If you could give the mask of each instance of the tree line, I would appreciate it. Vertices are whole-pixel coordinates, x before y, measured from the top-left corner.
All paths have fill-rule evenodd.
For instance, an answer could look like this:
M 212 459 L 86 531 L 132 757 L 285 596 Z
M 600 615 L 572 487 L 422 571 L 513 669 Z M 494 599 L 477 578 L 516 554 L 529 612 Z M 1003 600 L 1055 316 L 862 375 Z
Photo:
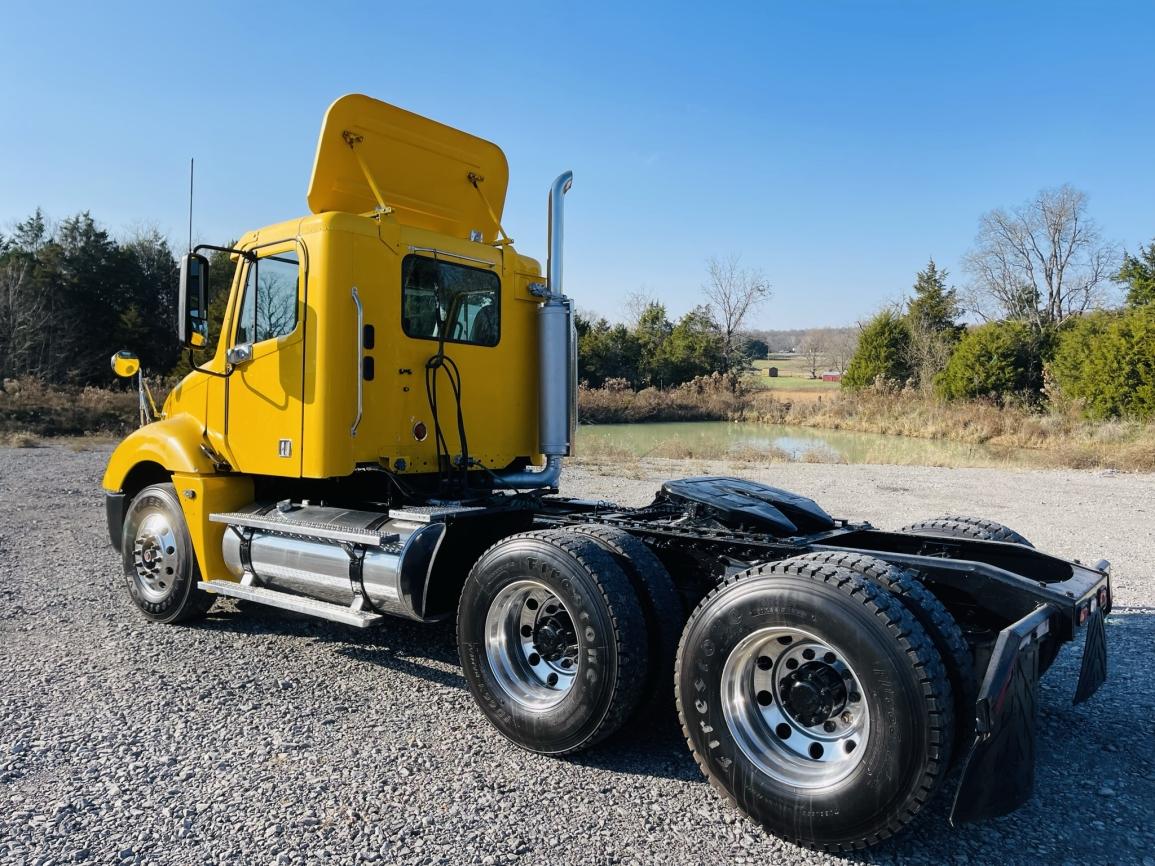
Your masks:
M 701 287 L 708 303 L 696 306 L 675 321 L 671 319 L 664 304 L 643 293 L 634 294 L 627 302 L 629 322 L 615 324 L 598 315 L 577 314 L 579 380 L 595 389 L 610 383 L 626 383 L 633 388 L 676 386 L 698 377 L 719 372 L 724 374 L 742 369 L 750 357 L 766 357 L 767 344 L 745 334 L 744 327 L 749 315 L 771 296 L 770 284 L 760 270 L 743 267 L 737 255 L 724 258 L 710 258 L 707 263 L 707 282 Z
M 39 209 L 9 233 L 0 235 L 0 389 L 5 379 L 31 376 L 50 384 L 89 384 L 108 381 L 110 355 L 121 348 L 132 347 L 148 369 L 167 371 L 176 363 L 178 348 L 173 336 L 177 300 L 178 264 L 167 240 L 155 229 L 141 230 L 122 240 L 115 239 L 85 211 L 51 226 Z
M 1075 405 L 1092 418 L 1155 418 L 1155 241 L 1131 255 L 1103 239 L 1097 224 L 1088 216 L 1086 195 L 1068 186 L 1042 191 L 1018 209 L 998 209 L 983 216 L 975 243 L 963 262 L 971 282 L 962 290 L 947 286 L 947 274 L 932 261 L 917 275 L 911 298 L 900 306 L 883 309 L 862 326 L 858 345 L 842 383 L 853 390 L 878 385 L 911 387 L 949 400 L 978 398 L 1040 406 Z M 978 322 L 966 327 L 961 322 L 966 315 Z M 1122 303 L 1114 301 L 1122 288 Z

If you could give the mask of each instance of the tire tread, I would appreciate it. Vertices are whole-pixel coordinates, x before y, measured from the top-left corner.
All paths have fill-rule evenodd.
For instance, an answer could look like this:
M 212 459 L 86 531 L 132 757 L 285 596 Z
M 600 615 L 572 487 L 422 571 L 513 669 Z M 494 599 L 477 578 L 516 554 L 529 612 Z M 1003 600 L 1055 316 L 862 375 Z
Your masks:
M 471 569 L 470 580 L 494 550 L 519 540 L 541 540 L 569 556 L 583 568 L 597 589 L 607 612 L 617 649 L 616 668 L 617 675 L 603 716 L 583 741 L 569 748 L 547 753 L 556 756 L 572 754 L 591 747 L 616 732 L 637 709 L 648 665 L 644 618 L 638 598 L 629 579 L 611 555 L 592 538 L 558 529 L 544 529 L 524 532 L 503 538 L 485 551 Z
M 1000 523 L 984 518 L 961 515 L 945 515 L 940 517 L 918 521 L 901 528 L 898 532 L 913 534 L 940 535 L 1017 544 L 1033 548 L 1033 544 L 1019 533 Z
M 954 753 L 957 758 L 965 746 L 969 745 L 974 729 L 974 709 L 977 692 L 973 655 L 961 629 L 949 611 L 919 578 L 916 572 L 899 568 L 875 557 L 838 551 L 803 554 L 797 559 L 830 564 L 849 569 L 895 596 L 923 627 L 939 652 L 947 672 L 954 700 L 955 736 Z
M 838 853 L 865 849 L 893 836 L 904 828 L 935 794 L 948 770 L 953 736 L 954 713 L 949 682 L 942 660 L 925 631 L 910 612 L 894 596 L 846 568 L 793 558 L 756 566 L 726 578 L 705 596 L 691 615 L 680 644 L 675 669 L 675 681 L 679 718 L 688 747 L 713 789 L 735 809 L 742 811 L 737 801 L 713 773 L 694 747 L 680 695 L 681 670 L 685 639 L 695 621 L 717 596 L 738 582 L 757 576 L 787 575 L 805 578 L 830 586 L 864 606 L 885 625 L 908 658 L 922 686 L 929 727 L 931 749 L 912 804 L 908 801 L 900 811 L 888 817 L 884 829 L 852 842 L 818 843 L 784 834 L 776 828 L 765 828 L 794 844 L 827 853 Z

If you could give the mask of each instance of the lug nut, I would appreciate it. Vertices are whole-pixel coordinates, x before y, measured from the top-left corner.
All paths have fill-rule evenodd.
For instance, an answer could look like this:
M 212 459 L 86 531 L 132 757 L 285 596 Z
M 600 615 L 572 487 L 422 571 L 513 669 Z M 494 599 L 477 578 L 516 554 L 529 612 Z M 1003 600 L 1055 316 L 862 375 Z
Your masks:
M 823 728 L 826 733 L 832 733 L 836 730 L 836 725 L 834 721 L 827 720 L 823 725 Z

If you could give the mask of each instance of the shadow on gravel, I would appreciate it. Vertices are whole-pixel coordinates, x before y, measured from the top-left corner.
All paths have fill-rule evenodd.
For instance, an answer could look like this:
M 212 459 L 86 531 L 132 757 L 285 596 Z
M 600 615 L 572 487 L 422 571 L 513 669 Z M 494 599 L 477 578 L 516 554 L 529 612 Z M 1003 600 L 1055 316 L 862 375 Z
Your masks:
M 947 820 L 958 779 L 957 769 L 946 781 L 942 791 L 917 819 L 912 830 L 870 851 L 841 855 L 853 861 L 868 863 L 938 862 L 981 863 L 1148 864 L 1155 849 L 1155 829 L 1149 817 L 1155 813 L 1155 692 L 1149 684 L 1155 657 L 1155 614 L 1147 607 L 1116 607 L 1108 619 L 1108 680 L 1084 705 L 1071 704 L 1081 664 L 1082 647 L 1069 643 L 1041 683 L 1040 709 L 1036 730 L 1037 756 L 1034 794 L 1028 802 L 1008 816 L 951 828 Z
M 959 774 L 955 771 L 909 831 L 872 850 L 842 856 L 861 863 L 944 862 L 1142 863 L 1155 849 L 1155 832 L 1149 819 L 1155 810 L 1155 692 L 1149 687 L 1155 642 L 1155 615 L 1150 608 L 1117 608 L 1108 619 L 1108 680 L 1087 703 L 1074 707 L 1071 701 L 1079 674 L 1082 646 L 1068 645 L 1041 683 L 1035 790 L 1032 799 L 1012 815 L 951 829 L 947 820 Z M 377 630 L 362 631 L 252 605 L 218 610 L 195 628 L 239 635 L 278 634 L 323 641 L 343 656 L 458 689 L 466 688 L 458 667 L 453 622 L 425 625 L 396 620 Z M 628 728 L 594 749 L 565 759 L 574 766 L 700 785 L 708 797 L 704 780 L 684 742 L 672 707 L 646 722 Z
M 565 758 L 574 766 L 594 768 L 614 773 L 631 774 L 705 784 L 705 780 L 687 747 L 676 718 L 675 709 L 671 706 L 667 712 L 659 713 L 634 728 L 627 728 L 593 749 Z
M 255 604 L 237 604 L 235 610 L 218 608 L 194 627 L 212 631 L 230 632 L 239 635 L 275 634 L 314 640 L 333 645 L 333 651 L 348 658 L 389 669 L 452 688 L 465 689 L 466 684 L 459 670 L 453 622 L 427 624 L 413 623 L 400 619 L 390 619 L 387 624 L 375 629 L 363 630 Z M 451 666 L 449 671 L 431 662 Z

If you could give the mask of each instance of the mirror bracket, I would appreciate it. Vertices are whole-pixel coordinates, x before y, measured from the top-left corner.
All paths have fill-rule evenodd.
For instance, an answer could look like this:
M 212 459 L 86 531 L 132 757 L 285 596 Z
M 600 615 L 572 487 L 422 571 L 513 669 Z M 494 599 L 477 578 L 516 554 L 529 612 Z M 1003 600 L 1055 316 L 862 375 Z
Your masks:
M 231 367 L 239 366 L 252 360 L 253 356 L 253 345 L 250 343 L 240 343 L 228 349 L 226 355 L 226 360 Z

